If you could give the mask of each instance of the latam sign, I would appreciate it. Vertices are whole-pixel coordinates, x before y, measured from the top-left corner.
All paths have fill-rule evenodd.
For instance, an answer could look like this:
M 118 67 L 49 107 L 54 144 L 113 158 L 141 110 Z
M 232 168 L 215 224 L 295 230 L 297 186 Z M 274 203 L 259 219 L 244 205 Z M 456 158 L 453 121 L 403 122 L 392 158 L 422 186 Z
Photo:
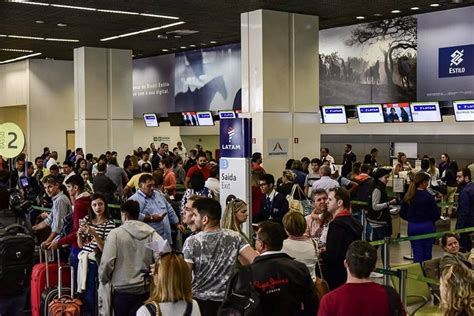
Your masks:
M 440 78 L 451 77 L 465 76 L 469 76 L 474 75 L 474 44 L 469 44 L 471 45 L 455 46 L 451 47 L 439 48 L 439 65 L 438 74 Z

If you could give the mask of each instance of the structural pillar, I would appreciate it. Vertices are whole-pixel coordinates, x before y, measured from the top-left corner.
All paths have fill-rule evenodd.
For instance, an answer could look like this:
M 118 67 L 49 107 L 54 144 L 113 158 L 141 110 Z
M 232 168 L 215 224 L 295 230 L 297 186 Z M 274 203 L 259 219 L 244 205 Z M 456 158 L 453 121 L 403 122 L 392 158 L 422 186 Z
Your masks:
M 123 160 L 127 154 L 131 153 L 133 149 L 133 111 L 132 88 L 132 51 L 128 50 L 82 47 L 74 50 L 74 87 L 75 109 L 75 137 L 76 147 L 82 147 L 86 153 L 101 154 L 108 150 L 118 152 L 119 160 Z
M 266 171 L 279 177 L 287 160 L 291 158 L 300 159 L 306 155 L 310 158 L 319 157 L 320 142 L 319 93 L 319 17 L 266 10 L 258 10 L 241 14 L 242 112 L 248 112 L 252 118 L 253 150 L 263 153 L 263 164 Z

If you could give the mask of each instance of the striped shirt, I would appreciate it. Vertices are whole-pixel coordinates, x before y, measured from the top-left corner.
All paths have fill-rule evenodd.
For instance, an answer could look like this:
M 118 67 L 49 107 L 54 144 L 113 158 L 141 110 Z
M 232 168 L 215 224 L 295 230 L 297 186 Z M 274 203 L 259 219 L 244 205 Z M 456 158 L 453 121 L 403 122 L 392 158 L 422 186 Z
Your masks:
M 106 237 L 107 237 L 111 230 L 115 228 L 115 224 L 113 220 L 111 219 L 107 219 L 101 224 L 94 224 L 90 222 L 88 216 L 87 216 L 83 219 L 85 219 L 90 227 L 94 228 L 97 233 L 102 240 L 105 241 Z M 97 242 L 93 240 L 92 236 L 87 234 L 88 235 L 82 236 L 84 241 L 82 250 L 86 252 L 92 252 L 98 247 Z

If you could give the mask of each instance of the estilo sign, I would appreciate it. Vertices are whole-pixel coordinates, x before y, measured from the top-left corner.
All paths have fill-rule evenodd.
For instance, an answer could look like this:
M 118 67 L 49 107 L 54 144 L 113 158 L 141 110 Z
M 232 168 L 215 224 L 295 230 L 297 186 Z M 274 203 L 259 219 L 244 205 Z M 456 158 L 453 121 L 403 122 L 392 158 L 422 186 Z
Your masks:
M 224 212 L 228 200 L 232 198 L 231 195 L 247 203 L 247 208 L 249 216 L 247 222 L 244 224 L 243 231 L 249 236 L 252 220 L 251 200 L 250 171 L 251 143 L 252 139 L 251 132 L 251 120 L 246 118 L 239 118 L 235 119 L 226 119 L 220 121 L 220 152 L 221 156 L 220 161 L 220 203 Z

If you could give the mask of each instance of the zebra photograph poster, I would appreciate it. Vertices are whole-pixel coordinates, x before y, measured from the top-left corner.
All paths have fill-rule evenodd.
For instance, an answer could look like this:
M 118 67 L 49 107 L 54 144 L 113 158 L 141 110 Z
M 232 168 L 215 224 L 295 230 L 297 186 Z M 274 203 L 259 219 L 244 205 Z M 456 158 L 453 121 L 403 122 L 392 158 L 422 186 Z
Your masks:
M 324 30 L 320 31 L 319 60 L 320 84 L 320 104 L 345 104 L 398 102 L 416 100 L 416 90 L 417 26 L 417 19 L 413 16 L 406 16 L 393 19 Z

